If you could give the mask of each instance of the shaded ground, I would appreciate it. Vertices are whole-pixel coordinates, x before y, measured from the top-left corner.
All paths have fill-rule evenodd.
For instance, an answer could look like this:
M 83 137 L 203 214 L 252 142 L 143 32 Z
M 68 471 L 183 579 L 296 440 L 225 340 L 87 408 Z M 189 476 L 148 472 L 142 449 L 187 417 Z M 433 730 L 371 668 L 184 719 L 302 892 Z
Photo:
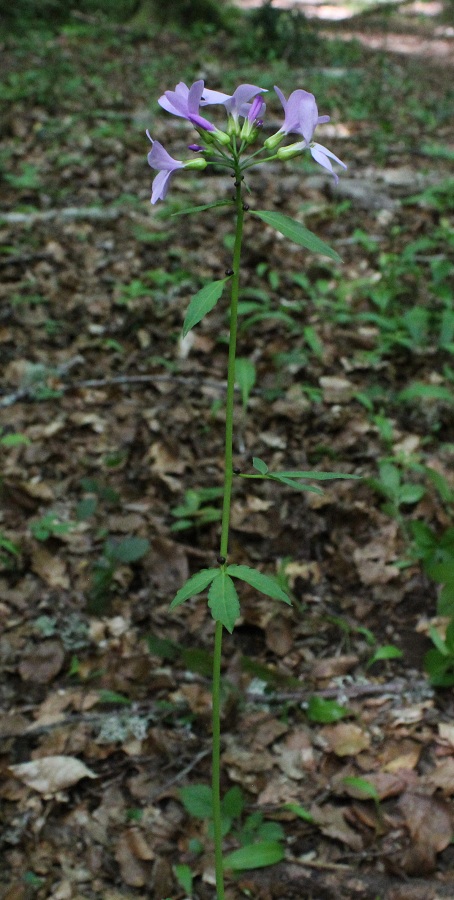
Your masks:
M 342 254 L 342 268 L 306 255 L 254 221 L 246 222 L 243 292 L 255 321 L 240 333 L 240 353 L 256 366 L 257 380 L 245 415 L 238 402 L 236 466 L 250 473 L 252 456 L 263 457 L 271 469 L 318 468 L 361 475 L 362 482 L 336 482 L 321 495 L 293 493 L 265 481 L 256 488 L 237 478 L 232 520 L 231 560 L 263 567 L 292 592 L 294 606 L 283 609 L 244 591 L 240 626 L 225 640 L 224 787 L 241 786 L 247 811 L 283 828 L 287 860 L 270 869 L 231 876 L 229 898 L 431 898 L 452 896 L 453 703 L 451 691 L 433 691 L 422 672 L 429 618 L 436 616 L 438 587 L 412 557 L 404 529 L 421 520 L 440 533 L 451 523 L 453 481 L 452 338 L 439 330 L 450 299 L 452 130 L 449 85 L 440 85 L 440 69 L 426 66 L 423 86 L 416 83 L 420 63 L 355 52 L 354 64 L 324 55 L 310 73 L 267 62 L 236 70 L 222 37 L 205 42 L 203 52 L 164 32 L 146 41 L 121 30 L 94 35 L 80 27 L 48 40 L 45 50 L 5 46 L 8 91 L 4 147 L 0 345 L 3 378 L 0 427 L 28 441 L 2 447 L 0 610 L 2 633 L 2 898 L 182 897 L 172 866 L 186 862 L 195 874 L 193 897 L 212 898 L 214 889 L 207 823 L 186 815 L 179 787 L 209 781 L 210 666 L 213 626 L 204 601 L 192 601 L 170 616 L 168 601 L 189 574 L 216 561 L 219 528 L 201 491 L 222 483 L 226 310 L 221 304 L 183 343 L 180 328 L 190 296 L 206 281 L 221 276 L 230 263 L 231 217 L 223 209 L 188 219 L 169 217 L 186 206 L 224 197 L 231 184 L 224 176 L 176 179 L 166 204 L 150 212 L 145 126 L 179 158 L 187 142 L 187 127 L 157 113 L 156 97 L 181 78 L 205 77 L 210 86 L 229 90 L 242 81 L 314 89 L 321 111 L 333 115 L 322 140 L 350 166 L 336 190 L 310 161 L 251 173 L 251 205 L 297 216 Z M 422 495 L 403 510 L 404 525 L 381 509 L 382 499 L 369 481 L 392 455 L 404 482 L 423 487 Z M 402 659 L 368 665 L 376 648 L 391 644 L 404 651 Z M 446 388 L 446 393 L 402 399 L 402 391 L 415 383 Z M 8 768 L 58 755 L 65 760 L 22 770 Z M 320 697 L 345 707 L 343 713 L 316 709 Z M 280 124 L 277 104 L 270 103 L 269 132 Z M 448 491 L 443 497 L 427 470 L 438 472 Z M 225 838 L 228 850 L 241 842 L 240 827 Z M 364 779 L 379 800 L 371 801 L 354 778 Z M 414 307 L 430 311 L 417 330 Z

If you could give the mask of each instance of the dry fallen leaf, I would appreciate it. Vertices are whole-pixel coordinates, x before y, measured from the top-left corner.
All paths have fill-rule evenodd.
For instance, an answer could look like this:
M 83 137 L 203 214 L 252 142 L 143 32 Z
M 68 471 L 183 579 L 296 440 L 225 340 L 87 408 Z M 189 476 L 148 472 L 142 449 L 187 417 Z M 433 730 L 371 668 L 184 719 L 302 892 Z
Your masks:
M 53 795 L 75 784 L 83 778 L 97 778 L 96 774 L 90 770 L 87 766 L 75 757 L 58 755 L 45 757 L 25 763 L 10 766 L 9 769 L 15 777 L 22 781 L 28 786 L 45 795 Z
M 454 757 L 448 757 L 438 763 L 435 769 L 425 775 L 423 779 L 424 784 L 434 789 L 441 789 L 445 796 L 452 796 L 454 793 Z
M 445 802 L 422 794 L 407 792 L 399 799 L 399 805 L 405 819 L 407 827 L 413 842 L 402 858 L 402 864 L 407 874 L 424 875 L 433 871 L 436 864 L 436 854 L 442 851 L 450 844 L 452 835 L 452 823 L 449 808 Z
M 23 656 L 19 665 L 19 674 L 24 681 L 30 681 L 37 682 L 41 684 L 48 684 L 60 672 L 64 662 L 65 654 L 62 644 L 57 640 L 46 640 L 37 645 L 34 645 L 27 649 Z
M 331 837 L 342 842 L 355 851 L 360 851 L 362 848 L 362 840 L 359 834 L 348 825 L 344 818 L 344 809 L 330 804 L 326 804 L 321 808 L 311 807 L 310 811 L 313 817 L 315 823 L 321 830 L 324 835 Z
M 341 722 L 335 725 L 326 727 L 322 730 L 320 735 L 323 741 L 334 754 L 341 757 L 351 755 L 355 755 L 366 749 L 370 746 L 370 737 L 365 731 L 355 724 Z
M 45 583 L 51 587 L 56 588 L 68 589 L 70 584 L 65 561 L 59 557 L 52 555 L 44 546 L 40 545 L 32 549 L 32 560 L 31 565 L 32 571 L 41 577 Z

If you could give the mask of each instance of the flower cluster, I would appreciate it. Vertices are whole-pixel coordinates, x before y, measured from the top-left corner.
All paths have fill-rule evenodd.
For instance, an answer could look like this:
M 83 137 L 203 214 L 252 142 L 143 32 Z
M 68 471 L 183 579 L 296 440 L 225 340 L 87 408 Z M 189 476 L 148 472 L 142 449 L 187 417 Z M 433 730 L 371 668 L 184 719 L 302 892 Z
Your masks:
M 159 172 L 153 180 L 151 200 L 153 204 L 166 197 L 170 179 L 174 172 L 182 168 L 201 170 L 212 164 L 228 167 L 238 172 L 272 159 L 286 160 L 300 155 L 308 148 L 313 159 L 332 174 L 336 183 L 339 179 L 332 166 L 331 159 L 345 169 L 346 165 L 327 148 L 313 140 L 316 125 L 329 122 L 329 116 L 319 116 L 314 95 L 302 89 L 294 90 L 287 99 L 279 88 L 275 86 L 275 91 L 284 109 L 284 122 L 277 132 L 264 140 L 262 149 L 248 156 L 243 155 L 245 150 L 255 142 L 263 125 L 263 117 L 267 108 L 263 98 L 266 89 L 250 84 L 242 84 L 230 95 L 206 89 L 203 80 L 198 80 L 190 88 L 182 82 L 177 84 L 174 91 L 166 91 L 158 100 L 159 105 L 168 112 L 189 121 L 197 131 L 203 143 L 191 144 L 188 148 L 199 156 L 183 161 L 174 159 L 158 141 L 152 139 L 148 131 L 147 135 L 152 144 L 152 148 L 148 155 L 148 164 Z M 224 106 L 227 116 L 227 126 L 225 132 L 219 129 L 200 113 L 201 108 L 216 104 Z M 282 146 L 283 142 L 290 133 L 303 138 L 296 142 Z M 257 156 L 263 151 L 268 154 L 261 159 Z

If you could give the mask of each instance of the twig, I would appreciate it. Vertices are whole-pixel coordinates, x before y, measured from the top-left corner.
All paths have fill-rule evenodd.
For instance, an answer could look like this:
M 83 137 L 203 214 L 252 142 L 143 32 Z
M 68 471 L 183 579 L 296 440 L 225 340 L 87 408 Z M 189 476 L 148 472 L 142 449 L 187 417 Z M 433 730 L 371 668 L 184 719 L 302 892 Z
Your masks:
M 221 393 L 226 390 L 226 382 L 209 379 L 202 380 L 191 376 L 163 375 L 155 374 L 151 375 L 126 375 L 100 379 L 90 379 L 82 381 L 59 385 L 58 390 L 60 394 L 87 388 L 103 388 L 117 385 L 140 384 L 149 384 L 171 382 L 190 386 L 195 385 L 211 388 Z M 29 399 L 35 399 L 36 384 L 25 386 L 10 394 L 3 396 L 0 400 L 0 408 L 9 407 L 15 403 Z M 61 366 L 58 370 L 53 370 L 48 373 L 54 377 L 65 374 Z M 83 358 L 78 358 L 76 362 L 81 362 Z
M 306 702 L 314 695 L 329 699 L 336 699 L 341 695 L 347 698 L 352 699 L 376 695 L 395 695 L 402 696 L 406 693 L 416 693 L 430 690 L 427 681 L 421 680 L 407 684 L 404 679 L 382 684 L 371 683 L 347 685 L 341 685 L 336 687 L 310 691 L 306 690 L 282 692 L 276 692 L 265 694 L 254 692 L 246 692 L 246 698 L 248 702 L 257 704 L 264 703 L 297 702 Z
M 7 212 L 0 213 L 0 223 L 15 224 L 32 224 L 39 221 L 49 221 L 60 218 L 70 221 L 76 219 L 111 220 L 130 213 L 130 209 L 117 207 L 108 207 L 104 208 L 94 207 L 69 207 L 69 208 L 46 210 L 29 213 Z

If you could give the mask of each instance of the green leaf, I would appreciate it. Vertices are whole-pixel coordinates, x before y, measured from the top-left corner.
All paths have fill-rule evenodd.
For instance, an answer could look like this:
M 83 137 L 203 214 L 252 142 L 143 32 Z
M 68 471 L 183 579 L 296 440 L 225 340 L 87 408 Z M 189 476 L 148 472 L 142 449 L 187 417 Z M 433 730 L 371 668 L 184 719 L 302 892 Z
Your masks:
M 190 214 L 195 213 L 209 209 L 223 206 L 228 205 L 233 206 L 233 200 L 220 200 L 208 204 L 187 208 L 171 214 L 171 217 Z
M 206 677 L 211 677 L 213 666 L 213 657 L 209 652 L 200 648 L 187 648 L 182 650 L 181 657 L 186 669 L 190 671 Z
M 213 619 L 222 623 L 230 633 L 232 633 L 235 623 L 240 614 L 240 608 L 239 599 L 233 582 L 225 570 L 221 570 L 213 580 L 208 595 L 208 605 L 211 611 Z
M 204 591 L 217 575 L 219 570 L 214 567 L 209 569 L 203 569 L 189 578 L 183 586 L 179 590 L 170 604 L 170 609 L 173 610 L 188 599 Z
M 313 823 L 314 819 L 313 815 L 307 810 L 303 807 L 296 803 L 288 803 L 284 805 L 283 809 L 291 812 L 298 817 L 305 821 L 309 823 Z
M 256 381 L 256 370 L 254 365 L 248 358 L 237 358 L 235 361 L 235 382 L 240 386 L 243 407 L 246 409 L 251 391 Z
M 232 820 L 241 818 L 244 807 L 244 799 L 242 790 L 237 784 L 227 791 L 222 801 L 222 813 L 227 816 Z
M 253 214 L 258 216 L 263 221 L 291 240 L 299 245 L 304 247 L 312 252 L 321 254 L 329 257 L 336 261 L 341 262 L 341 258 L 338 254 L 316 235 L 298 222 L 289 217 L 277 212 L 262 211 L 250 210 Z
M 401 486 L 399 492 L 399 503 L 412 504 L 416 503 L 425 495 L 425 488 L 421 485 L 407 483 L 402 485 Z
M 0 438 L 0 445 L 8 448 L 17 446 L 23 444 L 29 445 L 31 442 L 29 438 L 25 435 L 20 433 L 11 433 L 7 434 Z
M 197 784 L 184 787 L 179 792 L 181 800 L 186 810 L 191 816 L 202 819 L 210 819 L 213 815 L 213 808 L 212 791 L 211 787 L 205 784 Z
M 397 400 L 401 402 L 411 402 L 418 399 L 435 400 L 440 400 L 452 404 L 454 400 L 454 394 L 453 390 L 442 385 L 427 384 L 416 382 L 407 388 L 401 391 L 397 396 Z
M 130 563 L 138 560 L 145 556 L 149 549 L 150 545 L 148 539 L 137 537 L 131 537 L 127 537 L 117 541 L 111 540 L 107 541 L 105 550 L 106 554 L 109 558 L 121 563 Z
M 287 477 L 280 473 L 270 473 L 267 477 L 269 479 L 288 486 L 294 490 L 298 490 L 310 492 L 318 494 L 324 494 L 322 489 L 306 483 L 302 483 L 292 478 Z
M 332 723 L 340 720 L 349 714 L 349 710 L 339 704 L 335 700 L 330 700 L 314 695 L 310 697 L 307 710 L 307 714 L 310 721 L 321 723 Z
M 445 658 L 449 656 L 449 651 L 447 647 L 445 642 L 438 632 L 435 627 L 431 626 L 429 632 L 431 638 L 439 654 L 440 654 Z
M 100 690 L 98 694 L 98 698 L 100 703 L 109 704 L 114 704 L 131 705 L 131 700 L 127 697 L 122 694 L 109 690 Z
M 264 867 L 276 864 L 284 859 L 285 853 L 282 844 L 275 841 L 264 841 L 258 843 L 252 844 L 234 851 L 227 855 L 224 859 L 224 868 L 239 871 Z
M 179 883 L 187 895 L 190 896 L 192 895 L 193 885 L 193 877 L 192 872 L 188 864 L 176 864 L 173 868 L 174 873 Z
M 268 471 L 268 467 L 265 463 L 264 461 L 259 458 L 255 457 L 252 458 L 253 466 L 260 474 L 265 475 Z
M 275 579 L 265 575 L 256 570 L 244 565 L 229 565 L 226 570 L 228 574 L 239 579 L 248 584 L 260 592 L 274 599 L 282 601 L 292 606 L 292 602 L 286 593 L 280 588 Z
M 361 476 L 336 472 L 303 471 L 293 470 L 285 471 L 270 474 L 275 474 L 289 478 L 310 479 L 323 481 L 324 480 L 344 479 L 357 480 Z
M 445 585 L 440 592 L 437 603 L 437 614 L 443 616 L 450 616 L 454 618 L 454 587 L 451 585 Z
M 375 785 L 366 779 L 358 777 L 346 777 L 342 779 L 343 784 L 351 788 L 361 796 L 362 795 L 371 799 L 378 803 L 380 801 L 380 797 Z
M 204 286 L 191 300 L 187 310 L 183 326 L 183 336 L 186 336 L 191 329 L 202 320 L 204 316 L 212 310 L 222 295 L 225 284 L 228 279 L 225 278 L 220 280 L 214 281 Z
M 178 644 L 168 639 L 161 638 L 152 634 L 147 636 L 146 640 L 150 654 L 171 661 L 175 660 L 178 656 L 181 649 Z
M 367 664 L 367 668 L 374 664 L 376 662 L 382 660 L 386 660 L 399 658 L 403 658 L 403 651 L 397 647 L 393 645 L 385 645 L 378 648 L 370 659 Z

